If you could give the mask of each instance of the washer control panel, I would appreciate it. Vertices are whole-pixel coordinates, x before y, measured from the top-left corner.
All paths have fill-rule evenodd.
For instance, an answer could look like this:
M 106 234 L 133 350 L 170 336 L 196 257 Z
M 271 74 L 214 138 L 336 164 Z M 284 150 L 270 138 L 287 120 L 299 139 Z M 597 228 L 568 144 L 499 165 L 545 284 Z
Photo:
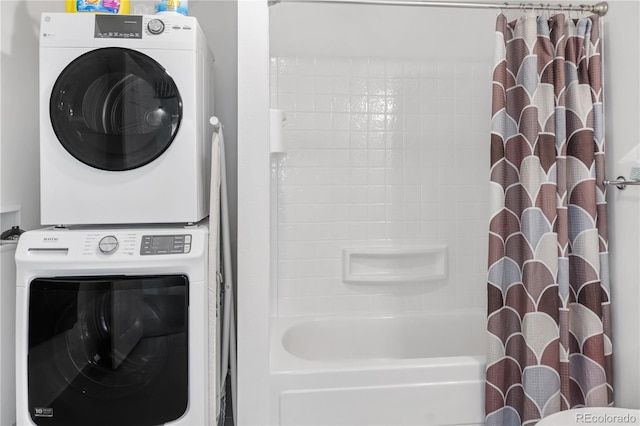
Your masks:
M 99 229 L 75 228 L 51 228 L 31 231 L 21 236 L 22 245 L 26 247 L 23 251 L 23 255 L 32 260 L 37 258 L 41 261 L 64 262 L 92 261 L 116 264 L 130 265 L 140 261 L 155 262 L 161 264 L 175 260 L 196 259 L 207 254 L 208 232 L 205 224 L 201 225 L 188 225 L 181 227 L 142 226 L 136 229 L 125 229 L 113 227 L 104 227 Z
M 136 243 L 138 238 L 135 232 L 130 232 L 114 231 L 110 232 L 90 231 L 83 235 L 83 245 L 81 253 L 84 256 L 95 256 L 96 254 L 102 257 L 107 255 L 107 257 L 118 256 L 134 256 L 136 249 Z
M 191 251 L 192 234 L 175 234 L 173 235 L 143 235 L 141 245 L 140 254 L 141 256 L 150 255 L 179 254 L 188 253 Z

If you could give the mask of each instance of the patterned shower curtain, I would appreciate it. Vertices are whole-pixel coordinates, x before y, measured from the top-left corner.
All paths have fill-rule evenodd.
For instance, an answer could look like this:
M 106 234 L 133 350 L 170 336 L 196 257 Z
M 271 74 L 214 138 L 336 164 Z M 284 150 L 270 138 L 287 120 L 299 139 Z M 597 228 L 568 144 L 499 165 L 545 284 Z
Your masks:
M 560 14 L 551 17 L 537 16 L 530 11 L 514 22 L 508 22 L 504 15 L 498 15 L 496 33 L 496 61 L 493 86 L 491 151 L 491 216 L 489 238 L 488 298 L 488 354 L 486 376 L 486 425 L 534 425 L 542 417 L 558 411 L 581 406 L 605 406 L 613 404 L 607 231 L 604 174 L 603 94 L 602 89 L 599 23 L 597 16 L 573 21 Z

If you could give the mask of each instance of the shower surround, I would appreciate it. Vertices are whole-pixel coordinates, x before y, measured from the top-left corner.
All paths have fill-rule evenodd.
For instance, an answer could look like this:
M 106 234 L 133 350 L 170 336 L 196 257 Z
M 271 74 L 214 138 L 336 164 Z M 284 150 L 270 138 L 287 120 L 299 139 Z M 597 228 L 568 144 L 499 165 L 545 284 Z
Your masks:
M 272 155 L 272 235 L 277 244 L 272 252 L 272 270 L 277 271 L 272 310 L 276 315 L 349 314 L 484 309 L 486 297 L 486 235 L 488 220 L 488 176 L 489 154 L 486 143 L 490 128 L 490 57 L 485 62 L 446 58 L 402 59 L 367 57 L 324 57 L 277 56 L 271 58 L 271 107 L 283 110 L 287 117 L 283 131 L 285 154 Z M 444 279 L 406 283 L 346 284 L 343 280 L 343 249 L 377 247 L 424 247 L 435 244 L 445 245 L 449 263 L 448 276 Z
M 372 57 L 280 56 L 271 58 L 271 107 L 283 110 L 287 117 L 283 131 L 285 153 L 272 155 L 272 298 L 270 402 L 271 423 L 284 425 L 417 424 L 425 420 L 439 424 L 482 424 L 485 355 L 486 277 L 489 153 L 485 146 L 490 127 L 490 62 L 448 58 L 402 59 Z M 450 401 L 465 405 L 465 410 L 451 409 Z

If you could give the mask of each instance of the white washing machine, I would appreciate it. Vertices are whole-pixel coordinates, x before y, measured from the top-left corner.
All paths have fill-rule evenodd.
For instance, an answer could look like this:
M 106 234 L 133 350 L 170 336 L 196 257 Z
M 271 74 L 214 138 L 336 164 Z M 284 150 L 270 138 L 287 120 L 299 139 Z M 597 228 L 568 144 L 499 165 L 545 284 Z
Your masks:
M 196 223 L 209 214 L 210 143 L 213 130 L 208 121 L 213 114 L 213 56 L 196 19 L 180 15 L 115 15 L 46 13 L 41 16 L 40 39 L 40 111 L 41 223 L 49 225 L 165 223 Z
M 205 224 L 179 227 L 102 228 L 92 229 L 79 227 L 64 229 L 51 228 L 26 232 L 20 238 L 16 252 L 17 276 L 16 335 L 17 425 L 120 425 L 215 425 L 219 404 L 219 357 L 219 336 L 217 310 L 219 300 L 217 284 L 210 284 L 208 278 L 208 229 Z

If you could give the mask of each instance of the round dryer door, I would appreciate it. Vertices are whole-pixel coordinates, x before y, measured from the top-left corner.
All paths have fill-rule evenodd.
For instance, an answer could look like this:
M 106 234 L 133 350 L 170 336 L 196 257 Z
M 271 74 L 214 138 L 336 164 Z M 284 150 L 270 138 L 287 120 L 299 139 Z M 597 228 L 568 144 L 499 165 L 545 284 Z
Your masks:
M 153 59 L 135 50 L 110 47 L 91 51 L 77 58 L 64 69 L 54 85 L 50 101 L 50 117 L 54 132 L 62 145 L 73 157 L 85 164 L 102 170 L 119 171 L 135 169 L 151 162 L 160 156 L 170 145 L 176 136 L 182 116 L 182 102 L 176 84 L 163 67 Z

